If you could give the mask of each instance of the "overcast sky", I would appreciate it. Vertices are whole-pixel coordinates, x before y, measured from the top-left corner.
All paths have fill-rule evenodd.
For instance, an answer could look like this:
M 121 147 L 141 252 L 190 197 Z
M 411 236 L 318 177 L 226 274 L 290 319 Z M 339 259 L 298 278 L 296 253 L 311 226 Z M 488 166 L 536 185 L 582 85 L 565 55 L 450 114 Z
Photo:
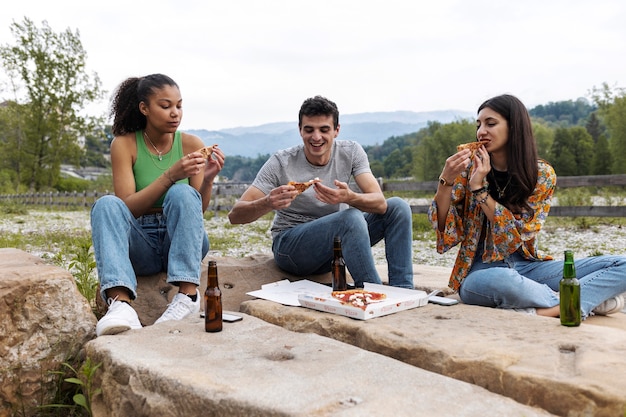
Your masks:
M 320 94 L 336 102 L 342 114 L 395 110 L 426 111 L 455 109 L 473 112 L 484 99 L 503 93 L 515 94 L 529 107 L 550 102 L 588 97 L 591 90 L 605 83 L 613 87 L 626 87 L 626 3 L 622 0 L 526 0 L 522 1 L 454 0 L 309 0 L 157 0 L 53 1 L 5 0 L 0 15 L 0 45 L 16 44 L 8 26 L 28 16 L 39 28 L 44 19 L 57 34 L 68 28 L 78 32 L 87 56 L 87 71 L 97 73 L 109 95 L 124 78 L 159 72 L 167 74 L 179 84 L 184 102 L 183 129 L 217 129 L 296 120 L 303 99 Z M 107 113 L 108 99 L 95 106 L 92 113 Z M 0 90 L 0 99 L 10 97 Z

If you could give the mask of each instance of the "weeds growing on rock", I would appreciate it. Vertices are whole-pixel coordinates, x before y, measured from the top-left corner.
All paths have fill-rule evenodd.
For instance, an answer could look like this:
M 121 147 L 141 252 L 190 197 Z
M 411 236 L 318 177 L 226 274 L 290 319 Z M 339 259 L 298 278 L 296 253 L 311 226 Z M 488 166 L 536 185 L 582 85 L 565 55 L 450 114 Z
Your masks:
M 73 376 L 63 379 L 64 382 L 71 384 L 75 386 L 75 391 L 72 399 L 74 404 L 50 404 L 39 407 L 42 410 L 57 411 L 56 415 L 65 417 L 84 416 L 93 416 L 91 405 L 94 397 L 101 393 L 101 388 L 94 386 L 96 374 L 102 363 L 94 364 L 89 357 L 87 359 L 78 370 L 67 362 L 62 364 L 67 369 L 72 372 Z M 62 371 L 56 371 L 56 373 L 64 377 L 65 373 Z
M 75 250 L 71 255 L 70 261 L 68 266 L 75 279 L 79 291 L 88 301 L 92 307 L 95 307 L 95 301 L 97 290 L 98 281 L 94 273 L 96 266 L 94 255 L 91 249 L 91 237 L 80 239 L 74 248 Z

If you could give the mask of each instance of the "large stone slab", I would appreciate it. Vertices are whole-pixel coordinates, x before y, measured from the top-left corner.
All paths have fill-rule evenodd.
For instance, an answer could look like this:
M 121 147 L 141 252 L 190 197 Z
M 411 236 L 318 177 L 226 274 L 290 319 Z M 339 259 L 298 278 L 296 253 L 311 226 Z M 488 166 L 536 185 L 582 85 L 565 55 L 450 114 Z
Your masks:
M 277 267 L 271 255 L 259 254 L 240 258 L 207 256 L 202 262 L 200 290 L 202 294 L 207 284 L 207 275 L 208 261 L 213 259 L 217 262 L 220 286 L 222 291 L 222 300 L 224 309 L 237 311 L 242 302 L 255 299 L 246 293 L 260 289 L 262 285 L 285 279 L 292 281 L 306 279 L 322 283 L 332 283 L 331 273 L 301 277 L 292 275 Z M 150 276 L 143 276 L 137 277 L 138 286 L 137 290 L 138 296 L 133 302 L 133 306 L 136 310 L 143 325 L 151 325 L 160 316 L 179 289 L 165 282 L 167 277 L 165 273 L 161 273 Z M 447 280 L 450 272 L 449 268 L 419 265 L 414 265 L 414 281 L 417 289 L 429 291 L 433 289 L 439 289 L 446 293 L 452 292 L 447 286 Z M 383 282 L 387 282 L 387 265 L 378 265 L 377 269 Z M 106 311 L 106 305 L 98 297 L 99 313 L 103 315 Z M 352 282 L 351 278 L 348 273 L 348 282 Z
M 362 321 L 299 307 L 289 307 L 263 300 L 243 302 L 241 311 L 293 331 L 318 334 L 360 347 L 436 373 L 481 386 L 493 392 L 562 416 L 623 416 L 626 412 L 626 330 L 585 323 L 575 329 L 561 326 L 558 319 L 533 316 L 515 312 L 460 304 L 452 307 L 429 305 L 379 318 Z M 604 319 L 625 320 L 622 313 Z
M 167 322 L 114 336 L 102 336 L 88 343 L 86 348 L 89 358 L 102 365 L 96 383 L 103 391 L 92 402 L 95 417 L 113 417 L 276 416 L 412 416 L 544 416 L 551 415 L 543 410 L 523 405 L 474 385 L 442 376 L 396 360 L 318 335 L 292 332 L 244 314 L 244 321 L 226 324 L 220 333 L 204 333 L 203 321 L 196 317 L 177 322 Z
M 78 292 L 73 276 L 67 271 L 20 250 L 3 248 L 0 253 L 0 416 L 39 416 L 38 406 L 52 403 L 59 388 L 60 376 L 54 372 L 64 371 L 62 363 L 67 362 L 76 365 L 78 355 L 84 344 L 95 336 L 95 317 L 86 299 Z

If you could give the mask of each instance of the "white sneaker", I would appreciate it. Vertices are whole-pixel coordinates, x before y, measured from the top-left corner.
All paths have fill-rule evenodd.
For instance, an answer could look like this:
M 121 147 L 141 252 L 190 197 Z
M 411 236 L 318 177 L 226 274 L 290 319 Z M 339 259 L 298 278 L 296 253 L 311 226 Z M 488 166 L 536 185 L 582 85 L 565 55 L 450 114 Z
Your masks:
M 200 313 L 200 294 L 198 289 L 196 289 L 196 300 L 194 303 L 189 296 L 180 292 L 175 295 L 165 312 L 161 316 L 160 318 L 156 320 L 154 324 L 157 324 L 165 321 L 174 320 L 180 320 L 192 314 Z
M 135 310 L 126 302 L 117 301 L 117 296 L 114 300 L 110 298 L 106 301 L 109 306 L 107 312 L 98 322 L 96 326 L 96 336 L 107 335 L 113 335 L 132 329 L 140 329 L 142 326 Z
M 516 311 L 514 312 L 522 313 L 528 315 L 536 315 L 536 309 L 531 307 L 527 308 L 513 308 L 512 310 Z
M 607 315 L 616 313 L 621 311 L 624 307 L 624 298 L 620 295 L 616 296 L 608 299 L 592 310 L 594 314 L 601 315 Z

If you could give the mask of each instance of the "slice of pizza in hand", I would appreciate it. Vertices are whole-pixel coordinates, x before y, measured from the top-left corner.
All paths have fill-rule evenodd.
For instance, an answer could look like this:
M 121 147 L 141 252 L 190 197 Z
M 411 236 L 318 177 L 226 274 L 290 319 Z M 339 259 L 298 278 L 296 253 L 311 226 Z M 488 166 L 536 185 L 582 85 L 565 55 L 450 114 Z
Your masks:
M 460 151 L 465 149 L 469 149 L 471 152 L 471 158 L 473 158 L 477 150 L 487 142 L 485 141 L 477 141 L 473 142 L 460 144 L 457 147 L 457 151 Z
M 298 195 L 305 191 L 307 189 L 313 184 L 322 181 L 318 178 L 316 178 L 306 182 L 302 182 L 290 181 L 289 180 L 288 185 L 291 185 L 295 187 L 298 193 Z
M 210 146 L 204 147 L 198 150 L 198 152 L 202 153 L 202 154 L 205 159 L 209 159 L 211 156 L 213 152 L 214 148 L 215 148 L 219 145 L 215 144 Z

